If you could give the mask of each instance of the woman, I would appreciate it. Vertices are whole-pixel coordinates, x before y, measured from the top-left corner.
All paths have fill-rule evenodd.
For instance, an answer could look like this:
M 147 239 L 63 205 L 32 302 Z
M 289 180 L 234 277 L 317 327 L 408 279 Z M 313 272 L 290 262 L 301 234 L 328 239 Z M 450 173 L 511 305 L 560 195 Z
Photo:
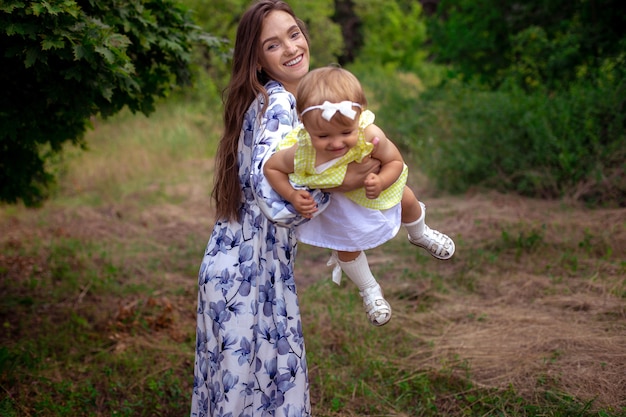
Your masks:
M 299 80 L 309 71 L 309 47 L 304 25 L 285 2 L 275 0 L 262 0 L 251 6 L 241 18 L 236 36 L 232 74 L 225 103 L 225 129 L 217 151 L 213 196 L 216 206 L 217 220 L 206 249 L 199 273 L 199 285 L 196 353 L 191 416 L 270 416 L 291 417 L 310 416 L 308 372 L 293 270 L 296 242 L 293 227 L 305 220 L 270 187 L 263 175 L 263 165 L 284 135 L 298 123 L 294 96 Z M 377 161 L 354 165 L 343 189 L 354 189 L 361 185 L 368 172 L 377 170 Z M 328 195 L 318 192 L 311 195 L 322 211 L 328 201 Z

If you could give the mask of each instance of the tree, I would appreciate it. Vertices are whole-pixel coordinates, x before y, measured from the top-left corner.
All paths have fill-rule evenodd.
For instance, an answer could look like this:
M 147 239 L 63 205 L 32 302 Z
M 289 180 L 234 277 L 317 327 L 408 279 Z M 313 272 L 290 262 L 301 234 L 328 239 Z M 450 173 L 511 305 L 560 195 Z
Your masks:
M 623 2 L 616 0 L 441 0 L 434 15 L 429 18 L 429 47 L 436 62 L 444 64 L 449 71 L 439 90 L 429 92 L 431 100 L 423 109 L 427 119 L 437 120 L 437 114 L 446 114 L 445 128 L 431 135 L 436 138 L 429 149 L 431 158 L 424 159 L 432 178 L 442 179 L 439 185 L 460 191 L 472 185 L 484 185 L 503 191 L 513 191 L 534 197 L 555 198 L 567 196 L 590 203 L 626 205 L 625 160 L 626 156 L 626 15 L 622 12 Z
M 367 65 L 381 65 L 405 71 L 414 70 L 420 66 L 424 59 L 423 46 L 426 36 L 426 29 L 420 3 L 409 0 L 398 0 L 382 2 L 375 0 L 335 0 L 335 8 L 333 19 L 341 25 L 343 40 L 345 47 L 343 53 L 339 58 L 339 62 L 343 65 L 355 62 Z
M 31 207 L 45 200 L 54 178 L 46 164 L 50 157 L 61 152 L 65 143 L 85 147 L 83 137 L 94 115 L 111 116 L 126 106 L 133 112 L 151 113 L 158 98 L 166 96 L 176 84 L 182 84 L 190 81 L 189 64 L 193 43 L 204 36 L 193 23 L 184 8 L 172 0 L 56 0 L 44 1 L 4 0 L 0 5 L 0 81 L 2 91 L 0 98 L 0 201 L 11 203 L 22 201 Z
M 571 82 L 594 73 L 596 69 L 608 66 L 622 66 L 626 49 L 626 14 L 619 12 L 622 8 L 620 0 L 532 0 L 522 1 L 478 0 L 440 0 L 436 14 L 429 22 L 430 47 L 436 62 L 453 65 L 466 79 L 476 79 L 495 87 L 512 78 L 524 87 L 543 85 L 550 89 L 561 89 Z

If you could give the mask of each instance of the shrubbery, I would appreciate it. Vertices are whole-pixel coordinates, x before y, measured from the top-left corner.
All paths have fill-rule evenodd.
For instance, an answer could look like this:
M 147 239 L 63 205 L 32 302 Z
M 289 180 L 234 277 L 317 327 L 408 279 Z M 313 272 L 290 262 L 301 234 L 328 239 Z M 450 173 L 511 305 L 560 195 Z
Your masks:
M 378 121 L 390 137 L 411 154 L 418 166 L 433 182 L 438 189 L 454 193 L 464 192 L 473 187 L 481 187 L 541 198 L 572 198 L 594 204 L 611 204 L 626 205 L 626 177 L 624 173 L 626 157 L 626 113 L 623 106 L 626 93 L 626 78 L 593 86 L 582 82 L 574 84 L 566 91 L 554 92 L 548 95 L 541 91 L 528 92 L 518 88 L 503 87 L 494 91 L 478 86 L 451 81 L 437 88 L 422 89 L 421 83 L 410 77 L 364 77 L 373 93 L 371 101 L 376 108 Z
M 626 194 L 625 184 L 620 179 L 626 154 L 624 129 L 625 117 L 616 104 L 626 95 L 626 84 L 622 83 L 613 87 L 602 90 L 580 85 L 548 97 L 541 93 L 528 93 L 518 90 L 483 91 L 462 85 L 450 86 L 425 98 L 417 110 L 421 124 L 430 127 L 418 144 L 423 168 L 440 188 L 462 192 L 472 186 L 479 185 L 504 191 L 514 191 L 527 196 L 552 198 L 566 196 L 596 201 L 613 200 L 624 203 Z M 447 126 L 433 125 L 433 120 L 443 121 Z
M 571 198 L 594 204 L 615 204 L 626 207 L 626 40 L 625 29 L 619 24 L 624 18 L 611 12 L 612 1 L 599 2 L 595 11 L 585 2 L 576 5 L 556 0 L 534 7 L 529 3 L 519 7 L 488 0 L 479 4 L 463 0 L 447 0 L 440 3 L 439 15 L 431 20 L 429 26 L 435 60 L 440 69 L 435 86 L 430 76 L 422 80 L 427 87 L 417 96 L 414 91 L 415 82 L 406 83 L 403 77 L 390 78 L 390 74 L 379 75 L 386 83 L 377 82 L 375 77 L 363 76 L 373 90 L 381 124 L 390 135 L 413 152 L 420 167 L 438 188 L 451 192 L 463 192 L 473 187 L 482 187 L 542 198 Z M 431 65 L 425 64 L 412 72 L 424 76 Z

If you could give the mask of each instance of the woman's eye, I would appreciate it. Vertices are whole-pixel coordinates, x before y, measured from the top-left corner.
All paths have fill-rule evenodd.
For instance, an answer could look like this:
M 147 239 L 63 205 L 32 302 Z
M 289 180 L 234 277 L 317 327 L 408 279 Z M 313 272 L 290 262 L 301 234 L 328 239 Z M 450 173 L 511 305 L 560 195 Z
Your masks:
M 294 38 L 296 38 L 300 36 L 301 34 L 301 32 L 297 31 L 299 32 L 296 32 L 292 33 L 291 37 Z

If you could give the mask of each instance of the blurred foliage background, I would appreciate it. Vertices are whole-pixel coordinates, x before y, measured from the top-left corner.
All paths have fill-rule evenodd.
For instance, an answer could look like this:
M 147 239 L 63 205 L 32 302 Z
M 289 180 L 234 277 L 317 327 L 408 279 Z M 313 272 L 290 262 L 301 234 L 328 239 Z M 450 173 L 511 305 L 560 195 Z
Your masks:
M 369 100 L 377 115 L 377 122 L 407 153 L 418 169 L 424 172 L 439 191 L 457 193 L 476 188 L 485 188 L 542 198 L 566 198 L 592 205 L 626 206 L 626 76 L 626 15 L 619 0 L 531 0 L 527 1 L 465 0 L 418 1 L 400 0 L 306 0 L 292 3 L 295 11 L 308 25 L 311 37 L 312 67 L 338 62 L 357 74 L 370 94 Z M 193 10 L 196 21 L 204 30 L 226 41 L 219 50 L 200 56 L 198 97 L 217 97 L 228 79 L 228 48 L 233 38 L 240 11 L 249 3 L 242 0 L 222 0 L 210 5 L 201 0 L 185 0 L 185 4 Z
M 562 198 L 595 206 L 626 206 L 626 17 L 620 0 L 420 0 L 293 0 L 294 11 L 309 25 L 313 68 L 337 62 L 361 78 L 377 116 L 377 123 L 401 146 L 416 169 L 426 175 L 436 191 L 455 193 L 484 188 L 541 198 Z M 27 57 L 3 63 L 3 84 L 11 87 L 18 99 L 3 99 L 2 166 L 3 191 L 0 200 L 14 202 L 20 198 L 28 205 L 40 203 L 51 180 L 41 161 L 60 150 L 63 141 L 84 145 L 79 139 L 91 122 L 84 112 L 105 116 L 124 105 L 147 114 L 153 112 L 153 96 L 196 101 L 221 116 L 221 94 L 229 78 L 230 53 L 238 21 L 250 0 L 168 0 L 124 1 L 115 7 L 81 7 L 73 0 L 51 4 L 10 0 L 0 7 L 4 30 L 0 30 L 0 40 L 11 47 L 12 58 L 20 57 L 19 34 L 25 39 Z M 30 129 L 26 135 L 12 137 L 12 131 L 33 123 L 26 121 L 15 127 L 25 83 L 21 79 L 35 73 L 44 84 L 51 74 L 60 74 L 52 64 L 65 53 L 64 70 L 73 58 L 67 39 L 75 38 L 74 25 L 59 31 L 60 15 L 72 22 L 80 15 L 104 35 L 92 41 L 95 53 L 73 57 L 84 64 L 81 73 L 114 73 L 114 85 L 87 84 L 96 97 L 72 101 L 76 106 L 54 113 L 59 120 Z M 30 143 L 39 132 L 44 145 L 51 127 L 68 133 L 45 146 Z M 15 145 L 29 156 L 29 164 L 9 162 L 18 160 L 3 149 Z M 29 165 L 39 178 L 16 182 Z M 77 69 L 58 82 L 76 81 Z M 52 117 L 53 112 L 46 108 L 37 119 Z M 63 120 L 73 119 L 72 129 L 63 129 Z M 144 92 L 145 79 L 158 85 Z M 170 92 L 175 80 L 185 85 Z M 37 32 L 38 21 L 50 33 Z M 168 61 L 160 61 L 155 51 L 164 53 Z M 132 68 L 137 69 L 137 83 L 132 80 Z M 18 195 L 30 187 L 31 195 Z M 4 175 L 8 165 L 15 172 Z

